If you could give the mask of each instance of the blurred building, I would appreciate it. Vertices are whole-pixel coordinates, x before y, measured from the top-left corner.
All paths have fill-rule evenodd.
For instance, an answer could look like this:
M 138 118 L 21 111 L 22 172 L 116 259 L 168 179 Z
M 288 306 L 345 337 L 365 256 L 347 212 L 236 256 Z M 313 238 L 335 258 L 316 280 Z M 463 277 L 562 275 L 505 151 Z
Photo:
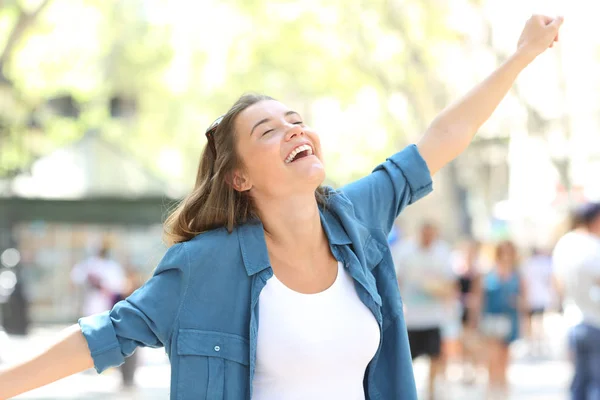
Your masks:
M 162 218 L 171 204 L 168 184 L 157 178 L 120 149 L 104 140 L 97 132 L 91 132 L 72 145 L 62 148 L 34 162 L 29 170 L 3 182 L 4 187 L 0 195 L 0 254 L 7 249 L 16 249 L 19 262 L 15 265 L 3 265 L 2 270 L 14 273 L 17 278 L 20 292 L 9 296 L 4 307 L 4 319 L 21 314 L 13 309 L 24 301 L 15 303 L 15 296 L 22 296 L 29 306 L 28 315 L 32 322 L 71 322 L 80 315 L 82 293 L 70 283 L 70 271 L 75 264 L 95 252 L 105 237 L 113 244 L 113 257 L 124 266 L 149 275 L 166 249 L 161 241 Z M 0 285 L 10 286 L 11 282 L 3 280 L 0 271 Z M 8 330 L 12 321 L 5 321 Z

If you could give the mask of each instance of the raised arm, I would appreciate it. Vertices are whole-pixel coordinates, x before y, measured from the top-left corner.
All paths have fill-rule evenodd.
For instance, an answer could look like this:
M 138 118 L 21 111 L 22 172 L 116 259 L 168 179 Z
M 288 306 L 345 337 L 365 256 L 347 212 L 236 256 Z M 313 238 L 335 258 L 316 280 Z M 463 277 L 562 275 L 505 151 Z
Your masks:
M 491 115 L 512 86 L 519 73 L 558 38 L 558 31 L 563 18 L 553 19 L 541 16 L 533 16 L 528 20 L 518 43 L 517 51 L 501 66 L 460 100 L 443 111 L 435 118 L 419 142 L 392 156 L 378 167 L 369 175 L 341 188 L 353 205 L 356 216 L 369 227 L 379 229 L 387 236 L 395 219 L 404 208 L 431 192 L 432 188 L 431 176 L 441 168 L 464 151 L 479 128 Z
M 554 19 L 544 16 L 534 15 L 527 22 L 519 39 L 516 52 L 503 64 L 482 82 L 469 92 L 461 99 L 443 110 L 433 121 L 417 145 L 432 175 L 465 150 L 480 127 L 489 118 L 510 89 L 521 71 L 558 39 L 558 32 L 563 20 L 562 17 Z
M 43 352 L 19 364 L 0 369 L 0 399 L 4 400 L 71 375 L 93 367 L 93 361 L 86 341 L 78 325 L 73 325 L 63 331 L 61 335 L 53 345 Z

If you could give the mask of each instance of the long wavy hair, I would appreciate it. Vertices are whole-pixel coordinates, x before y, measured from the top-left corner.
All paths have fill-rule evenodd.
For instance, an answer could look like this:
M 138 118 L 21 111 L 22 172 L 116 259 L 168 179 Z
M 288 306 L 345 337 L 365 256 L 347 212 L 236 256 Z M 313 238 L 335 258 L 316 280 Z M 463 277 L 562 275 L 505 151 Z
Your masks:
M 268 96 L 257 94 L 245 94 L 238 99 L 222 118 L 212 136 L 214 147 L 206 145 L 202 152 L 197 173 L 194 187 L 191 193 L 180 202 L 167 218 L 164 224 L 164 239 L 168 246 L 189 240 L 201 233 L 214 229 L 224 227 L 230 232 L 238 225 L 258 217 L 252 198 L 247 191 L 237 191 L 231 186 L 229 178 L 236 169 L 244 167 L 237 152 L 237 134 L 234 128 L 237 116 L 247 108 L 261 101 L 275 100 Z M 326 205 L 327 191 L 322 185 L 315 190 L 316 201 L 322 206 Z

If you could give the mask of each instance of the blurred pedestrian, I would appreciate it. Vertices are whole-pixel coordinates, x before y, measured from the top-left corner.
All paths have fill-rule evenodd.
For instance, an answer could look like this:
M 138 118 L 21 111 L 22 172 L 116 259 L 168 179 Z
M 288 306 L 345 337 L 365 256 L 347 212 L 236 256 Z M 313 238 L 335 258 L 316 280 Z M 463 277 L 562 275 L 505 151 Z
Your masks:
M 117 302 L 133 293 L 135 284 L 120 263 L 111 258 L 111 247 L 109 241 L 105 239 L 98 252 L 94 255 L 79 263 L 72 269 L 71 276 L 72 281 L 83 289 L 84 293 L 83 308 L 83 315 L 88 316 L 110 310 Z M 137 364 L 137 356 L 133 354 L 119 367 L 122 377 L 122 383 L 125 388 L 134 387 L 134 376 Z
M 444 363 L 442 352 L 442 331 L 448 321 L 448 306 L 456 292 L 456 287 L 451 262 L 451 250 L 449 245 L 440 238 L 437 226 L 430 222 L 426 222 L 421 226 L 418 238 L 414 240 L 406 240 L 402 245 L 397 247 L 393 255 L 396 272 L 405 309 L 405 317 L 411 353 L 413 360 L 421 356 L 426 356 L 429 360 L 428 391 L 430 399 L 435 397 L 435 379 L 442 374 L 444 369 Z
M 556 245 L 553 254 L 553 261 L 564 291 L 565 300 L 573 303 L 581 313 L 582 319 L 569 331 L 569 347 L 573 357 L 575 371 L 570 390 L 572 400 L 581 400 L 600 399 L 600 204 L 592 203 L 583 206 L 576 214 L 576 220 L 573 230 L 561 238 Z
M 546 252 L 539 248 L 534 248 L 530 256 L 523 264 L 522 275 L 527 286 L 527 291 L 526 330 L 529 350 L 532 356 L 539 356 L 543 354 L 544 350 L 545 335 L 544 326 L 544 317 L 546 313 L 551 306 L 555 296 L 554 283 L 554 276 L 552 268 L 552 260 L 550 255 Z
M 464 244 L 458 256 L 457 264 L 456 268 L 458 273 L 458 284 L 460 293 L 461 315 L 462 330 L 460 338 L 461 346 L 461 353 L 462 375 L 463 381 L 468 384 L 474 383 L 476 378 L 476 368 L 481 358 L 479 354 L 479 337 L 477 329 L 479 319 L 480 305 L 478 296 L 482 282 L 481 277 L 479 258 L 480 248 L 480 242 L 472 240 Z
M 88 316 L 109 310 L 115 305 L 115 298 L 123 293 L 126 282 L 126 277 L 124 268 L 115 260 L 111 258 L 111 248 L 108 240 L 104 240 L 98 252 L 90 257 L 75 265 L 71 272 L 71 279 L 73 283 L 81 287 L 84 295 L 82 311 L 83 316 Z
M 135 385 L 135 376 L 139 363 L 139 352 L 134 352 L 130 357 L 126 358 L 123 364 L 119 367 L 122 377 L 122 384 L 125 389 L 132 389 Z M 122 293 L 118 294 L 114 300 L 115 304 L 125 299 L 141 286 L 142 282 L 139 274 L 134 268 L 126 268 L 125 284 Z
M 482 310 L 480 326 L 487 343 L 488 373 L 489 392 L 492 398 L 505 399 L 509 397 L 509 389 L 507 375 L 508 368 L 510 361 L 510 344 L 520 337 L 519 321 L 525 310 L 526 287 L 518 271 L 519 261 L 517 250 L 513 242 L 507 240 L 499 243 L 496 248 L 496 257 L 494 267 L 483 279 L 480 291 Z

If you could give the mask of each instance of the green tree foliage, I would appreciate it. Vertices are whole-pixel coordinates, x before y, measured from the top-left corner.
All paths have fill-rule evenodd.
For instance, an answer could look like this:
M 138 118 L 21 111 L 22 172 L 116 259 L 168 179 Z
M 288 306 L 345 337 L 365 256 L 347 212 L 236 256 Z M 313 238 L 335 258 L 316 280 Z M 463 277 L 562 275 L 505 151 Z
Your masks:
M 328 165 L 330 180 L 339 184 L 356 177 L 420 132 L 447 100 L 438 68 L 441 58 L 436 49 L 457 43 L 457 36 L 447 28 L 444 3 L 432 0 L 340 0 L 326 1 L 209 0 L 198 2 L 155 0 L 102 1 L 80 0 L 18 1 L 0 1 L 0 46 L 5 46 L 2 69 L 5 80 L 0 85 L 0 176 L 25 168 L 31 160 L 84 135 L 87 130 L 99 129 L 105 139 L 119 145 L 161 175 L 190 184 L 204 140 L 204 128 L 241 94 L 248 91 L 263 92 L 285 101 L 311 119 L 316 115 L 315 102 L 324 98 L 335 102 L 340 110 L 351 110 L 365 93 L 377 112 L 364 117 L 369 131 L 361 134 L 362 124 L 331 150 Z M 18 36 L 11 45 L 10 39 L 16 30 Z

